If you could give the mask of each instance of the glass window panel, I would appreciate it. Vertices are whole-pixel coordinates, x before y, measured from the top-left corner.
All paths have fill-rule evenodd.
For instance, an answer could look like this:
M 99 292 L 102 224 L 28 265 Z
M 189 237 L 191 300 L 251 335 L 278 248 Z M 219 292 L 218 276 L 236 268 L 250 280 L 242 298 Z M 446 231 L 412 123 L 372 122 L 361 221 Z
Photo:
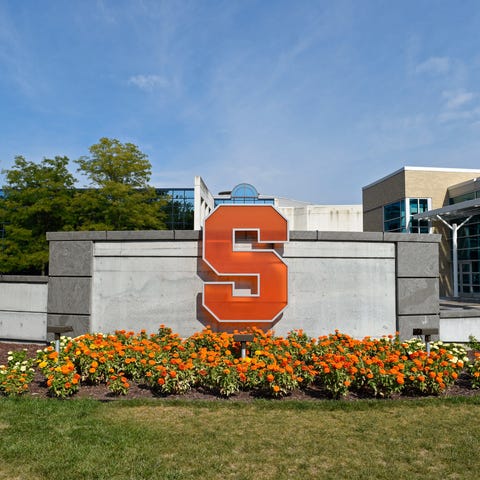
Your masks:
M 413 215 L 418 213 L 418 201 L 415 199 L 411 199 L 410 202 L 410 214 L 412 214 Z
M 403 202 L 396 202 L 391 204 L 384 206 L 384 219 L 385 221 L 400 217 L 401 215 L 401 205 L 399 205 Z
M 428 211 L 428 199 L 419 199 L 419 213 L 422 213 Z

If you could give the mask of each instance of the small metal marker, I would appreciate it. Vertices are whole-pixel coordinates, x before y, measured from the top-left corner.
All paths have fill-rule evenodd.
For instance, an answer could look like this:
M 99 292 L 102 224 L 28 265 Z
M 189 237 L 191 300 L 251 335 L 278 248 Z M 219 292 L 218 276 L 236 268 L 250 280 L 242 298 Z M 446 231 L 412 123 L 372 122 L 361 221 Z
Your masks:
M 426 347 L 427 355 L 430 355 L 430 346 L 431 336 L 434 335 L 438 335 L 440 329 L 436 328 L 414 328 L 413 331 L 413 335 L 417 335 L 424 336 Z
M 54 334 L 55 346 L 55 350 L 59 355 L 60 351 L 60 341 L 61 335 L 68 332 L 73 331 L 73 327 L 71 326 L 58 326 L 50 325 L 52 326 L 47 326 L 47 333 L 52 333 Z
M 240 342 L 241 346 L 241 359 L 246 358 L 246 343 L 249 342 L 253 341 L 254 335 L 252 334 L 234 334 L 232 339 L 236 342 Z

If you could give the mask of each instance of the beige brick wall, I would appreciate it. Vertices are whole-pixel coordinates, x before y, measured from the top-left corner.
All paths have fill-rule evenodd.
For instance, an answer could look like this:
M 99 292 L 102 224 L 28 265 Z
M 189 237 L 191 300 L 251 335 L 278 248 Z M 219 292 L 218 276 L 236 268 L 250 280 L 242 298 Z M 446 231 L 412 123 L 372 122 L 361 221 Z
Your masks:
M 432 209 L 440 208 L 448 204 L 447 187 L 473 178 L 480 174 L 480 170 L 476 172 L 460 172 L 438 171 L 429 171 L 405 170 L 405 197 L 419 197 L 432 199 Z
M 382 181 L 372 185 L 372 186 L 364 188 L 362 194 L 363 199 L 362 201 L 364 214 L 384 205 L 395 201 L 405 197 L 405 173 L 403 170 Z M 382 231 L 382 224 L 380 224 L 379 231 Z

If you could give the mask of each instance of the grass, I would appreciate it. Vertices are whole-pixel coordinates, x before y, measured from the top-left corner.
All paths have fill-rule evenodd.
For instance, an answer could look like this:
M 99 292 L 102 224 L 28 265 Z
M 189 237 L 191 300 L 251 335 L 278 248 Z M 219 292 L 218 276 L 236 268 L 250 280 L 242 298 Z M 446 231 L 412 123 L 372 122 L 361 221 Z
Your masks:
M 0 479 L 200 479 L 393 479 L 475 479 L 480 468 L 480 401 L 479 397 L 386 401 L 333 402 L 259 401 L 251 402 L 127 401 L 104 403 L 88 400 L 61 401 L 25 398 L 0 400 Z

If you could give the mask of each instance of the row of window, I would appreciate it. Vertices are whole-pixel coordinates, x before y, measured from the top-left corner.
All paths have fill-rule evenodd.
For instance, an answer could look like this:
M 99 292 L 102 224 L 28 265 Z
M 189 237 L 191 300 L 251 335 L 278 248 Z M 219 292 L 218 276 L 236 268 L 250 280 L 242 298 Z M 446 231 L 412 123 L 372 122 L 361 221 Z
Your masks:
M 480 198 L 480 190 L 475 191 L 471 192 L 465 194 L 450 198 L 449 200 L 449 204 L 455 204 L 466 201 Z
M 430 229 L 430 225 L 428 220 L 415 220 L 411 217 L 416 214 L 425 212 L 430 209 L 430 199 L 424 198 L 406 198 L 384 206 L 383 211 L 383 231 L 388 232 L 413 233 L 429 233 Z

